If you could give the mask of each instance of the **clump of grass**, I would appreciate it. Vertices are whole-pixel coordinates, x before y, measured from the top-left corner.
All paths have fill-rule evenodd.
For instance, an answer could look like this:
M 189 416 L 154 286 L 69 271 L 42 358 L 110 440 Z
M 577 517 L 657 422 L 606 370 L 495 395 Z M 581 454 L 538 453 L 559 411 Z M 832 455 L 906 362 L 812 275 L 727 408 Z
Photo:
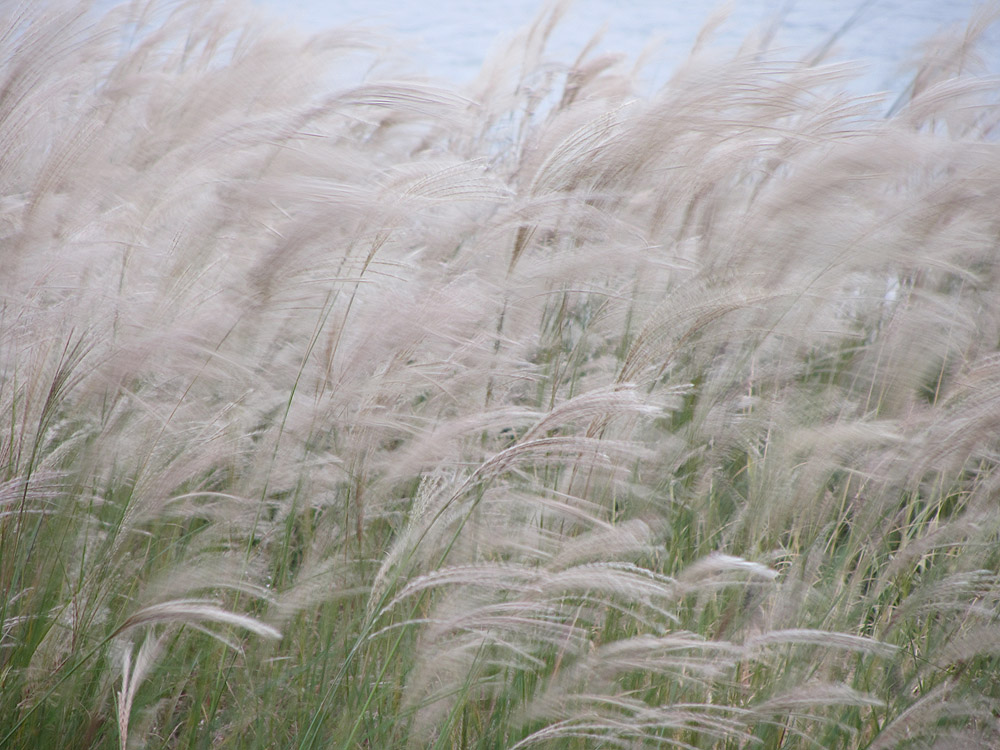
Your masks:
M 463 92 L 401 73 L 372 39 L 344 30 L 306 39 L 218 3 L 131 3 L 104 16 L 77 5 L 44 2 L 4 11 L 0 33 L 0 233 L 0 747 L 859 747 L 994 746 L 998 738 L 998 450 L 1000 311 L 996 260 L 1000 179 L 995 80 L 970 75 L 973 48 L 987 17 L 915 71 L 913 88 L 898 102 L 843 93 L 851 68 L 817 59 L 792 63 L 763 48 L 719 58 L 697 51 L 657 93 L 640 97 L 622 60 L 582 56 L 569 66 L 546 61 L 543 48 L 561 8 L 547 10 Z M 372 55 L 378 63 L 360 81 L 343 72 Z

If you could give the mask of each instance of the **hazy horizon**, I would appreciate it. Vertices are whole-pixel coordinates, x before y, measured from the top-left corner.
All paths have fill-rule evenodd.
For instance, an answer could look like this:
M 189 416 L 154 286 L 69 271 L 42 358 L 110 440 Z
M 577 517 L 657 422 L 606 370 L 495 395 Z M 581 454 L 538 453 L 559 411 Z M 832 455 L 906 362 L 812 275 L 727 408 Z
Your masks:
M 834 46 L 833 60 L 861 60 L 868 66 L 857 87 L 866 91 L 902 88 L 901 67 L 920 56 L 922 43 L 946 27 L 966 23 L 981 3 L 971 0 L 945 2 L 892 0 L 847 1 L 841 0 L 736 0 L 730 3 L 707 3 L 694 6 L 638 0 L 621 3 L 610 0 L 578 0 L 571 2 L 548 47 L 554 59 L 572 58 L 603 27 L 603 36 L 596 49 L 601 52 L 621 52 L 633 58 L 653 42 L 656 46 L 648 74 L 658 84 L 687 57 L 700 32 L 713 17 L 726 16 L 711 36 L 710 46 L 724 52 L 738 47 L 750 34 L 774 32 L 772 47 L 787 50 L 789 59 L 801 59 L 848 25 Z M 253 0 L 265 10 L 277 9 L 284 20 L 309 32 L 347 24 L 378 29 L 401 44 L 400 52 L 408 57 L 414 71 L 463 83 L 474 76 L 488 53 L 527 24 L 547 5 L 541 0 L 514 0 L 499 9 L 491 5 L 460 0 L 444 0 L 425 7 L 417 14 L 406 0 L 341 1 L 305 0 L 287 4 L 268 0 Z M 982 49 L 991 49 L 986 66 L 991 72 L 1000 69 L 1000 29 L 992 28 Z

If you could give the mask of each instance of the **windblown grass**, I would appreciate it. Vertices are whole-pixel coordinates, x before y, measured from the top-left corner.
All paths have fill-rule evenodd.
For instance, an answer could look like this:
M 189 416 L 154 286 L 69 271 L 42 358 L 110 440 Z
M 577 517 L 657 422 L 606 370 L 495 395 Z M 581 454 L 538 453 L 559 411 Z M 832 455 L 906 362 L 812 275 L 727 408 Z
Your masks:
M 558 7 L 497 55 L 464 93 L 375 66 L 363 80 L 340 80 L 379 47 L 352 31 L 303 39 L 214 3 L 133 4 L 105 15 L 53 2 L 3 6 L 0 77 L 0 747 L 844 748 L 995 747 L 1000 740 L 1000 470 L 1000 156 L 996 80 L 969 75 L 984 16 L 927 59 L 901 102 L 842 94 L 850 66 L 786 61 L 750 48 L 724 59 L 697 52 L 658 93 L 641 98 L 623 61 L 587 56 L 561 67 L 542 56 Z

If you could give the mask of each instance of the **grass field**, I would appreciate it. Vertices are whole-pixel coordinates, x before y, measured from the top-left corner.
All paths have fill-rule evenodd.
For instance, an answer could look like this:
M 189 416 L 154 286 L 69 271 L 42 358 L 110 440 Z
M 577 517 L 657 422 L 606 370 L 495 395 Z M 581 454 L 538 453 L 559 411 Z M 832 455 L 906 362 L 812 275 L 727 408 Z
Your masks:
M 816 59 L 793 63 L 754 47 L 724 56 L 697 50 L 659 92 L 637 96 L 632 61 L 588 55 L 556 65 L 543 52 L 558 6 L 492 58 L 469 90 L 406 76 L 377 41 L 347 29 L 305 39 L 218 3 L 136 3 L 104 16 L 75 5 L 42 2 L 0 7 L 0 748 L 125 748 L 992 748 L 1000 743 L 1000 85 L 976 74 L 975 43 L 989 16 L 935 42 L 899 99 L 842 94 L 853 68 Z

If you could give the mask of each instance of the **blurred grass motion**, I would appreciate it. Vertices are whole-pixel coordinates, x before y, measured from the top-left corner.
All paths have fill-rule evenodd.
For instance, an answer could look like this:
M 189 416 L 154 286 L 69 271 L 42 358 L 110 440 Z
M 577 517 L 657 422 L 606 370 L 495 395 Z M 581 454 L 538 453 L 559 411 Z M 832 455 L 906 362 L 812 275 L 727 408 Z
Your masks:
M 976 16 L 963 36 L 936 40 L 900 102 L 843 94 L 850 66 L 788 62 L 754 47 L 721 59 L 698 50 L 653 97 L 635 95 L 633 67 L 612 56 L 555 64 L 543 52 L 561 8 L 556 5 L 488 63 L 471 90 L 372 70 L 348 86 L 329 84 L 358 55 L 383 55 L 374 41 L 343 29 L 304 39 L 221 3 L 134 3 L 100 16 L 72 3 L 5 4 L 0 82 L 0 746 L 15 748 L 896 748 L 997 747 L 1000 703 L 1000 470 L 1000 157 L 996 79 L 975 76 L 975 41 L 992 16 Z

